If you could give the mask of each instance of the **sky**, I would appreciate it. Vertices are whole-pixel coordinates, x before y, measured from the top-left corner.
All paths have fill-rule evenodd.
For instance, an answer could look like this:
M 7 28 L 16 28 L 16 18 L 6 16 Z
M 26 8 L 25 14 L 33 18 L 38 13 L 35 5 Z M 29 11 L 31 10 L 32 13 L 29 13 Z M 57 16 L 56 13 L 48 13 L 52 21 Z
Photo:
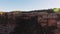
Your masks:
M 10 12 L 9 11 L 17 10 L 24 11 L 37 10 L 45 9 L 54 8 L 60 8 L 60 0 L 0 0 L 0 11 L 3 11 L 8 12 L 6 11 Z

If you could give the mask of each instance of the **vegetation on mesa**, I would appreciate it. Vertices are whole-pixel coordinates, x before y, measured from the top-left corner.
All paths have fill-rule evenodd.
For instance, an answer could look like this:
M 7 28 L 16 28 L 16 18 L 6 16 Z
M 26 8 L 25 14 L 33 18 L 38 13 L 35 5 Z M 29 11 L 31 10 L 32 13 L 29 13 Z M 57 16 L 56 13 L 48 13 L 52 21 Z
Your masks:
M 52 10 L 56 13 L 60 11 L 60 8 L 55 8 Z
M 53 8 L 53 9 L 51 9 L 51 10 L 49 9 L 48 10 L 37 10 L 32 12 L 44 12 L 47 11 L 47 12 L 54 12 L 54 13 L 57 13 L 60 12 L 60 8 Z M 22 12 L 26 12 L 26 11 L 10 11 L 13 12 L 13 13 L 18 14 L 22 13 Z M 7 12 L 0 11 L 0 14 L 3 14 Z M 53 11 L 51 11 L 51 10 L 53 10 Z M 28 12 L 30 12 L 29 10 Z M 50 11 L 49 10 L 50 10 Z M 8 12 L 7 13 L 8 13 Z

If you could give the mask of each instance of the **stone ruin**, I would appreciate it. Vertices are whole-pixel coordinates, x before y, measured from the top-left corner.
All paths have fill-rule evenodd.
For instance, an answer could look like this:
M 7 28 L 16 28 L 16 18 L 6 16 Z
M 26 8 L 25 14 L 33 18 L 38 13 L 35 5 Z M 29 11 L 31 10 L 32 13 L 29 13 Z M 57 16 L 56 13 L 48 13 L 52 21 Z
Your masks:
M 59 26 L 60 24 L 59 22 L 60 22 L 60 13 L 59 12 L 57 13 L 52 12 L 52 10 L 41 10 L 41 11 L 40 10 L 37 10 L 37 11 L 29 11 L 29 12 L 19 12 L 18 10 L 17 12 L 5 12 L 6 13 L 0 14 L 0 34 L 57 34 L 56 32 L 58 32 L 58 34 L 60 34 L 58 31 L 60 26 Z M 48 12 L 49 11 L 49 12 Z M 58 24 L 59 24 L 59 25 Z

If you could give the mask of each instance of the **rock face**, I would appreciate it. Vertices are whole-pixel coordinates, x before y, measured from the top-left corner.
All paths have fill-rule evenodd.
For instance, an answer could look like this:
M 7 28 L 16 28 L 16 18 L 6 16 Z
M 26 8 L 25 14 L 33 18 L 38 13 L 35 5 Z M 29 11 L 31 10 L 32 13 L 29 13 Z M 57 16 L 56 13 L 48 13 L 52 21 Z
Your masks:
M 21 14 L 15 14 L 16 12 L 14 13 L 14 12 L 8 12 L 1 15 L 0 15 L 0 34 L 54 34 L 56 29 L 59 29 L 57 28 L 58 25 L 57 25 L 57 22 L 60 20 L 60 14 L 59 13 L 54 13 L 54 12 L 52 12 L 52 10 L 42 10 L 42 12 L 39 12 L 39 10 L 38 11 L 34 11 L 35 12 L 31 11 L 31 12 L 27 12 L 25 13 L 25 12 L 23 12 Z M 51 11 L 51 12 L 48 12 L 48 11 Z M 44 11 L 45 11 L 45 12 Z M 46 11 L 47 11 L 47 12 Z M 57 32 L 58 32 L 58 31 Z
M 12 15 L 9 15 L 8 17 L 8 13 L 7 13 L 0 15 L 0 34 L 9 34 L 9 32 L 13 31 L 13 29 L 15 26 L 15 20 L 14 20 Z M 10 18 L 10 16 L 11 16 L 11 17 Z

